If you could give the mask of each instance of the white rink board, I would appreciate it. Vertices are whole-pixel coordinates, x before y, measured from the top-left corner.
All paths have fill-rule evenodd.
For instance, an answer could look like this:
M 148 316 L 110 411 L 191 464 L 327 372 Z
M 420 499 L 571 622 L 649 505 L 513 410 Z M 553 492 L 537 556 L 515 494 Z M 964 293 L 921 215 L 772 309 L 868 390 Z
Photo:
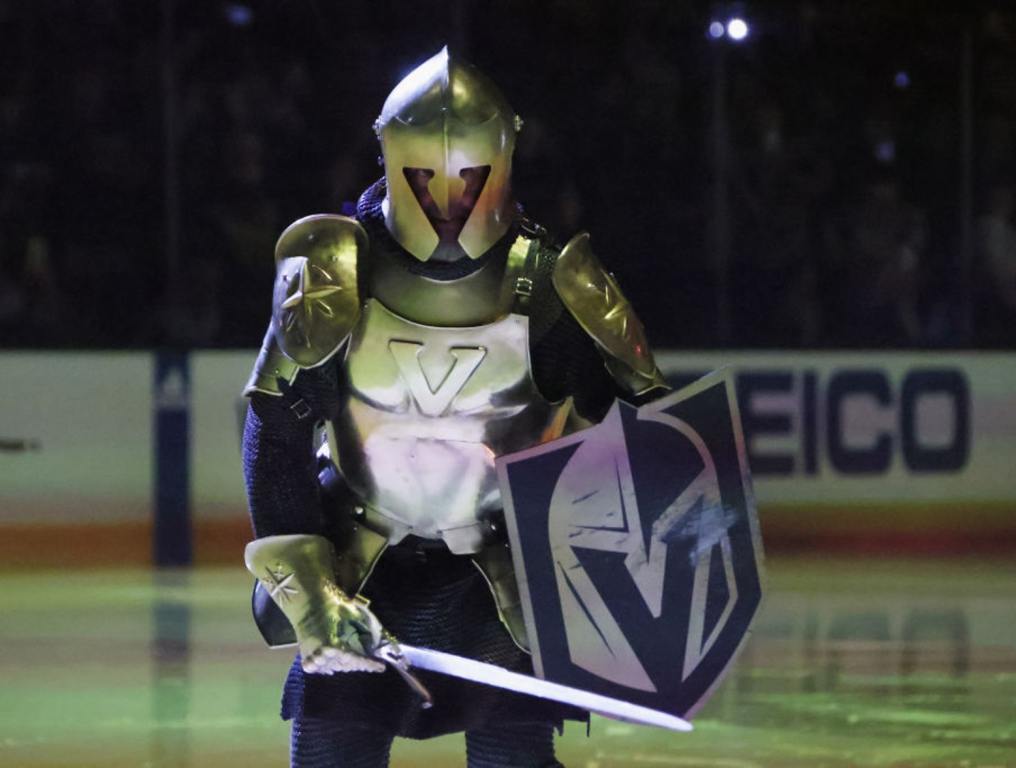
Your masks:
M 193 513 L 197 519 L 220 519 L 245 513 L 246 504 L 241 461 L 241 446 L 242 426 L 248 400 L 241 395 L 257 352 L 210 351 L 191 354 L 191 499 Z
M 153 476 L 152 427 L 152 356 L 145 353 L 65 353 L 1 352 L 0 441 L 36 443 L 37 447 L 25 451 L 0 450 L 0 524 L 23 523 L 68 523 L 146 519 L 150 514 Z
M 1016 354 L 946 353 L 662 352 L 657 359 L 667 376 L 681 376 L 731 365 L 737 378 L 758 500 L 762 504 L 795 504 L 836 507 L 922 502 L 1016 503 Z M 150 519 L 154 489 L 154 353 L 0 352 L 0 444 L 35 443 L 38 450 L 0 450 L 0 524 L 99 522 Z M 240 394 L 256 355 L 256 351 L 197 352 L 190 355 L 190 496 L 193 519 L 229 519 L 246 514 L 239 450 L 245 401 Z M 965 445 L 958 445 L 956 430 L 959 411 L 967 412 Z

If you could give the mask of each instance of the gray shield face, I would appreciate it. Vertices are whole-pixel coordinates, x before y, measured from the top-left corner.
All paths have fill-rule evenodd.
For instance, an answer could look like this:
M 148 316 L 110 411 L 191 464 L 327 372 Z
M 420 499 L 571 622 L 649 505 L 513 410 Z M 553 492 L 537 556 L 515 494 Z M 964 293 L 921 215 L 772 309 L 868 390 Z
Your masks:
M 741 646 L 761 601 L 762 552 L 732 380 L 723 373 L 712 375 L 676 393 L 638 409 L 618 401 L 601 424 L 569 437 L 498 460 L 507 521 L 535 668 L 540 677 L 682 716 L 694 713 L 712 691 Z

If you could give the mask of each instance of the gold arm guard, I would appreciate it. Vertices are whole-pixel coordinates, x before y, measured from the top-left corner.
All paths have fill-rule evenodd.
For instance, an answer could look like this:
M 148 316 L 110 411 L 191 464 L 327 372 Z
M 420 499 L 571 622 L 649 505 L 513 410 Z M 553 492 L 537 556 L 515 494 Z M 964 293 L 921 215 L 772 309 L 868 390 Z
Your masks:
M 667 385 L 656 364 L 646 338 L 643 326 L 615 280 L 602 266 L 590 247 L 588 233 L 579 233 L 567 243 L 558 257 L 552 277 L 553 284 L 564 305 L 594 341 L 604 357 L 606 366 L 614 379 L 631 395 L 642 395 L 656 389 L 666 389 Z
M 281 535 L 261 538 L 250 542 L 245 549 L 245 566 L 254 575 L 295 626 L 299 623 L 299 615 L 310 605 L 329 593 L 344 599 L 348 598 L 334 583 L 334 568 L 335 554 L 331 543 L 323 537 L 314 535 Z
M 386 635 L 380 624 L 363 602 L 347 596 L 335 583 L 335 553 L 331 543 L 323 537 L 315 535 L 281 535 L 261 538 L 249 543 L 245 550 L 245 563 L 289 621 L 296 633 L 305 671 L 328 674 L 338 671 L 381 671 L 384 666 L 371 656 Z

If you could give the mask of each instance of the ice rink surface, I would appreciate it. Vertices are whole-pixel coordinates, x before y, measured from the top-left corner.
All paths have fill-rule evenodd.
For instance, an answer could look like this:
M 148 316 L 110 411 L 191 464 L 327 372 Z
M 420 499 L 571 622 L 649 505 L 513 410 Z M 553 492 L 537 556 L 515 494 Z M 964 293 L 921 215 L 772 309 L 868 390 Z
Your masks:
M 805 766 L 812 768 L 850 766 L 1016 766 L 1016 565 L 1009 561 L 776 559 L 769 561 L 768 594 L 754 635 L 721 689 L 696 718 L 694 734 L 674 734 L 594 719 L 590 739 L 582 726 L 570 725 L 559 743 L 559 756 L 569 768 L 619 768 L 623 766 Z M 46 766 L 248 768 L 286 765 L 288 727 L 277 716 L 280 689 L 290 652 L 265 649 L 248 616 L 250 579 L 239 563 L 236 568 L 153 573 L 145 570 L 4 571 L 0 581 L 0 767 L 19 768 Z M 396 742 L 393 766 L 453 766 L 465 763 L 461 736 L 424 742 Z

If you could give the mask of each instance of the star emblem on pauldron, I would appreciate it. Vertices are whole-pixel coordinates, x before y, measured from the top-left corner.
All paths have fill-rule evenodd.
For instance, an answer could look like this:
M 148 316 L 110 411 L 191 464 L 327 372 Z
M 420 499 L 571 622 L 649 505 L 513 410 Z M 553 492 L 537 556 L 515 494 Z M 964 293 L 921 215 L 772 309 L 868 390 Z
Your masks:
M 266 568 L 267 579 L 262 579 L 262 583 L 269 592 L 270 596 L 280 602 L 287 602 L 292 597 L 299 594 L 299 590 L 289 584 L 295 576 L 293 572 L 287 574 L 281 567 L 274 570 Z
M 325 300 L 331 295 L 342 290 L 341 286 L 332 284 L 332 276 L 320 267 L 305 262 L 290 284 L 296 283 L 296 290 L 282 303 L 281 308 L 288 311 L 284 324 L 285 330 L 291 330 L 294 325 L 299 323 L 302 329 L 306 330 L 316 308 L 329 318 L 335 314 Z M 308 334 L 304 333 L 305 338 L 309 346 Z

